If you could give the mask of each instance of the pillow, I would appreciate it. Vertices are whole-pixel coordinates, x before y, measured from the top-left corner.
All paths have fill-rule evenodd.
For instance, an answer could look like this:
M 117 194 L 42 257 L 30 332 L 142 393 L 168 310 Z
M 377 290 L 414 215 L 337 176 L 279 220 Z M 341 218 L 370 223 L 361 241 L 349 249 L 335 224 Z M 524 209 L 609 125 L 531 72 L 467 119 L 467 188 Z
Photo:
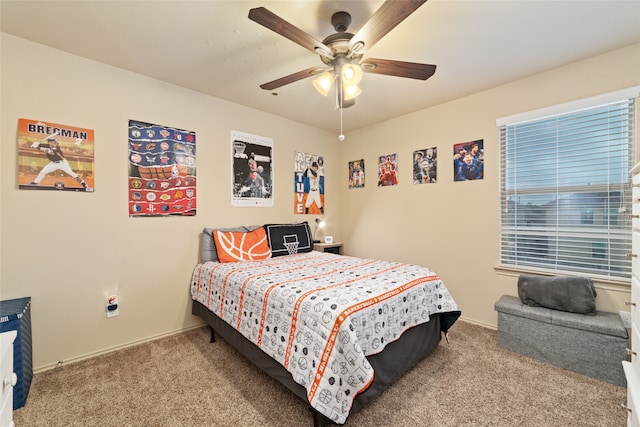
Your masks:
M 201 238 L 201 261 L 202 263 L 210 261 L 218 262 L 219 260 L 217 256 L 213 235 L 214 228 L 204 227 Z M 254 225 L 250 226 L 244 226 L 229 228 L 219 228 L 216 230 L 225 231 L 231 231 L 248 232 L 263 227 L 260 225 Z
M 298 253 L 311 252 L 313 249 L 313 245 L 311 231 L 307 222 L 291 224 L 268 224 L 264 226 L 271 251 L 272 257 L 288 255 Z
M 536 307 L 542 307 L 569 312 L 590 315 L 596 315 L 596 303 L 595 298 L 597 294 L 592 282 L 590 278 L 575 276 L 563 276 L 553 277 L 520 275 L 518 279 L 518 295 L 523 304 Z
M 271 257 L 271 252 L 267 241 L 265 229 L 259 228 L 248 232 L 228 231 L 214 230 L 213 234 L 218 258 L 221 263 L 229 262 L 250 261 L 266 259 Z

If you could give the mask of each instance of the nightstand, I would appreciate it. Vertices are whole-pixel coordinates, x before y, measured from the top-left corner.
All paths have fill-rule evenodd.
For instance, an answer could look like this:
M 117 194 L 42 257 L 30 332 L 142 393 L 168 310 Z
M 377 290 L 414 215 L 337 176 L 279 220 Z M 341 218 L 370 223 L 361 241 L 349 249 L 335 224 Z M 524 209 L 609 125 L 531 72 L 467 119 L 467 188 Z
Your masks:
M 335 243 L 315 243 L 314 246 L 314 250 L 316 251 L 332 253 L 341 255 L 342 253 L 343 243 L 337 242 L 333 242 Z

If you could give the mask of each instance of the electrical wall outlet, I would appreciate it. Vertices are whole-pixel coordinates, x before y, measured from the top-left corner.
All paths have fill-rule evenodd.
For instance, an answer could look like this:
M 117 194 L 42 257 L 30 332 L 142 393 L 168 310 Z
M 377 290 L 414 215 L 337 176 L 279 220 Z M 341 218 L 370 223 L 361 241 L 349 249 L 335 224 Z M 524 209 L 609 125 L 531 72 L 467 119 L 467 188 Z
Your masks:
M 632 318 L 631 313 L 632 312 L 626 311 L 619 311 L 619 314 L 623 324 L 626 329 L 631 329 Z
M 118 300 L 117 296 L 113 295 L 108 297 L 106 308 L 106 315 L 107 319 L 110 318 L 114 317 L 119 315 L 119 307 Z

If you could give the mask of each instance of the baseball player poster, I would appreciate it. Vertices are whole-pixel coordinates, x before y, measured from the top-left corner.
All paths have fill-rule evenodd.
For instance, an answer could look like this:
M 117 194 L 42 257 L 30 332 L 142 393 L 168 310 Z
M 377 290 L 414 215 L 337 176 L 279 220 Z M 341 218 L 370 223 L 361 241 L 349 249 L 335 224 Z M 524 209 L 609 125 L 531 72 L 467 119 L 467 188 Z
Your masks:
M 130 120 L 128 131 L 129 158 L 128 203 L 130 217 L 187 216 L 194 216 L 196 212 L 196 138 L 195 132 Z
M 273 193 L 273 139 L 237 131 L 231 131 L 232 173 L 232 207 L 272 207 L 274 202 Z
M 37 190 L 51 190 L 85 192 L 94 192 L 94 130 L 31 119 L 20 118 L 18 124 L 18 189 Z
M 294 156 L 294 214 L 324 214 L 325 201 L 324 182 L 324 159 L 322 156 L 300 152 L 295 152 Z

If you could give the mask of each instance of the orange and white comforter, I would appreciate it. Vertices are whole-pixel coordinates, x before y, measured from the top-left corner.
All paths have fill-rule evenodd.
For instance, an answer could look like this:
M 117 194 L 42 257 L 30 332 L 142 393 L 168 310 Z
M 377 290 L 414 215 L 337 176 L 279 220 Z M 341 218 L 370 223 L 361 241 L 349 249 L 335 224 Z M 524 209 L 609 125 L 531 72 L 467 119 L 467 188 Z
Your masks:
M 438 276 L 428 268 L 393 262 L 357 258 L 313 251 L 312 252 L 248 262 L 228 263 L 209 262 L 197 265 L 192 276 L 191 295 L 285 367 L 291 373 L 294 380 L 305 387 L 310 405 L 340 425 L 346 421 L 353 399 L 373 381 L 374 373 L 365 356 L 380 352 L 389 343 L 395 341 L 407 329 L 427 321 L 436 313 L 459 312 L 459 308 Z

